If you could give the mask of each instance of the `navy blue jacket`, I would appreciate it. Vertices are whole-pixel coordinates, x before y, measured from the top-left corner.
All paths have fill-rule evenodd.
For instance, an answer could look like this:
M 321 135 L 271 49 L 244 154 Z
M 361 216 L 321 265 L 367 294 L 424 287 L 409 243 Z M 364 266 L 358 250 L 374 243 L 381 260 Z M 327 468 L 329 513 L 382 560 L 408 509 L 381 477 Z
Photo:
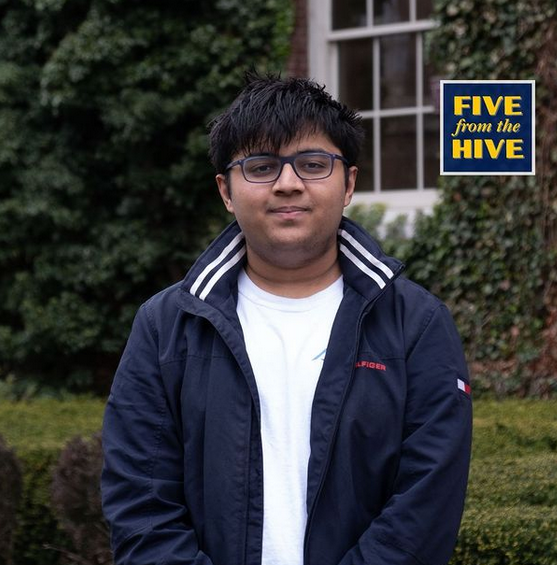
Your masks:
M 467 481 L 471 438 L 471 404 L 466 367 L 459 338 L 446 306 L 422 288 L 399 276 L 403 265 L 384 254 L 364 230 L 344 218 L 338 234 L 340 264 L 344 277 L 344 295 L 332 331 L 312 408 L 307 497 L 308 519 L 304 545 L 305 565 L 445 565 L 452 553 L 461 517 Z M 184 280 L 151 298 L 139 310 L 116 375 L 106 409 L 103 437 L 105 460 L 102 480 L 103 508 L 111 529 L 115 562 L 119 565 L 260 565 L 261 559 L 263 508 L 263 471 L 258 392 L 236 312 L 238 271 L 244 263 L 245 243 L 237 223 L 231 224 L 194 264 Z

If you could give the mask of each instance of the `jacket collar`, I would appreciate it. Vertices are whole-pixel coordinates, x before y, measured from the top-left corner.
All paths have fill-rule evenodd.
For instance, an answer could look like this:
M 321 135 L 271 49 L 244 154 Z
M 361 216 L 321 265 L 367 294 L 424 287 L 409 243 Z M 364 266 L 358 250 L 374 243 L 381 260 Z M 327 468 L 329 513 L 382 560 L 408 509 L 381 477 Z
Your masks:
M 396 259 L 385 255 L 376 241 L 358 224 L 349 219 L 344 217 L 338 229 L 339 260 L 345 283 L 352 287 L 367 300 L 371 300 L 377 297 L 404 269 L 403 263 Z
M 219 235 L 193 265 L 181 285 L 182 296 L 189 303 L 193 297 L 217 307 L 236 295 L 238 274 L 245 261 L 246 248 L 244 236 L 235 220 Z M 339 260 L 345 283 L 353 288 L 367 300 L 373 300 L 405 268 L 401 262 L 384 254 L 374 239 L 360 226 L 344 216 L 338 230 Z

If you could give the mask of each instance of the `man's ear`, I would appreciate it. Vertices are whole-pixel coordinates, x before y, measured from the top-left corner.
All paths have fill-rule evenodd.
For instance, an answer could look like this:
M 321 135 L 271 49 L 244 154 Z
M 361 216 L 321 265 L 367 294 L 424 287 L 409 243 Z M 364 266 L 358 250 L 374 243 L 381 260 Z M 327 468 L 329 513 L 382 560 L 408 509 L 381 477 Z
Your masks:
M 231 193 L 229 185 L 229 181 L 226 175 L 222 174 L 218 174 L 216 177 L 216 180 L 219 192 L 220 195 L 228 212 L 234 214 L 234 210 L 231 198 Z
M 355 188 L 356 181 L 358 170 L 357 166 L 351 166 L 348 170 L 346 177 L 346 187 L 344 199 L 344 205 L 345 207 L 349 205 L 351 201 Z

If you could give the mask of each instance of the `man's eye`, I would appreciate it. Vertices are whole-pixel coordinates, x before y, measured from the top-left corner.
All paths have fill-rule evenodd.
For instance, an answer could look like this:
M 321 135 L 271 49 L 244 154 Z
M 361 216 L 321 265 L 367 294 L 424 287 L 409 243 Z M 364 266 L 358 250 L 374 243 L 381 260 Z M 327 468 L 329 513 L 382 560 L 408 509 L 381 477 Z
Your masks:
M 263 164 L 261 165 L 257 165 L 251 168 L 251 171 L 254 172 L 262 173 L 267 172 L 272 169 L 272 165 L 267 164 Z
M 300 170 L 307 172 L 315 173 L 319 173 L 329 168 L 329 162 L 328 158 L 324 157 L 316 156 L 307 156 L 297 160 L 296 165 Z
M 325 165 L 323 162 L 315 161 L 312 161 L 304 163 L 304 167 L 308 169 L 321 169 L 325 167 Z
M 265 175 L 269 175 L 277 170 L 277 166 L 276 162 L 272 161 L 255 161 L 246 163 L 246 172 L 251 175 L 261 176 Z

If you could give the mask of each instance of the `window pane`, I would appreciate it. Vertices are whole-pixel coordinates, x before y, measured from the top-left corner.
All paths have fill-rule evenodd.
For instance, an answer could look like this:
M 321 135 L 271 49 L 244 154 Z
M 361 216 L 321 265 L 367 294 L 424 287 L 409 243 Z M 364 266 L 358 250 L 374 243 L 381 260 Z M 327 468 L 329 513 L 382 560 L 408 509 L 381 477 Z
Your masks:
M 366 0 L 333 0 L 333 29 L 337 29 L 366 26 Z
M 424 80 L 423 85 L 423 105 L 434 105 L 438 108 L 439 98 L 439 83 L 440 77 L 435 72 L 432 64 L 428 62 L 428 57 L 426 51 L 427 42 L 429 38 L 428 33 L 422 34 L 423 73 Z
M 364 192 L 370 192 L 374 190 L 373 175 L 374 168 L 373 163 L 373 122 L 370 120 L 363 120 L 362 125 L 365 131 L 365 139 L 358 163 L 358 173 L 356 185 L 356 190 Z
M 434 105 L 438 108 L 439 102 L 440 77 L 432 75 L 432 66 L 426 63 L 423 68 L 423 76 L 424 80 L 423 87 L 423 105 Z
M 381 38 L 380 42 L 381 60 L 381 108 L 387 108 L 415 106 L 416 102 L 416 71 L 415 34 L 398 34 Z
M 376 25 L 405 21 L 409 20 L 409 0 L 373 0 L 374 12 L 374 18 L 373 23 Z
M 432 0 L 416 0 L 417 4 L 417 19 L 430 19 L 433 13 Z
M 436 188 L 439 174 L 439 153 L 440 149 L 439 130 L 439 115 L 435 114 L 425 114 L 424 117 L 424 184 L 425 188 Z
M 385 118 L 381 120 L 381 153 L 382 177 L 381 190 L 411 189 L 417 187 L 416 168 L 416 116 L 404 116 L 402 117 Z
M 372 48 L 373 44 L 371 39 L 348 41 L 339 43 L 339 96 L 341 100 L 351 108 L 361 110 L 372 109 L 373 99 L 373 65 Z

